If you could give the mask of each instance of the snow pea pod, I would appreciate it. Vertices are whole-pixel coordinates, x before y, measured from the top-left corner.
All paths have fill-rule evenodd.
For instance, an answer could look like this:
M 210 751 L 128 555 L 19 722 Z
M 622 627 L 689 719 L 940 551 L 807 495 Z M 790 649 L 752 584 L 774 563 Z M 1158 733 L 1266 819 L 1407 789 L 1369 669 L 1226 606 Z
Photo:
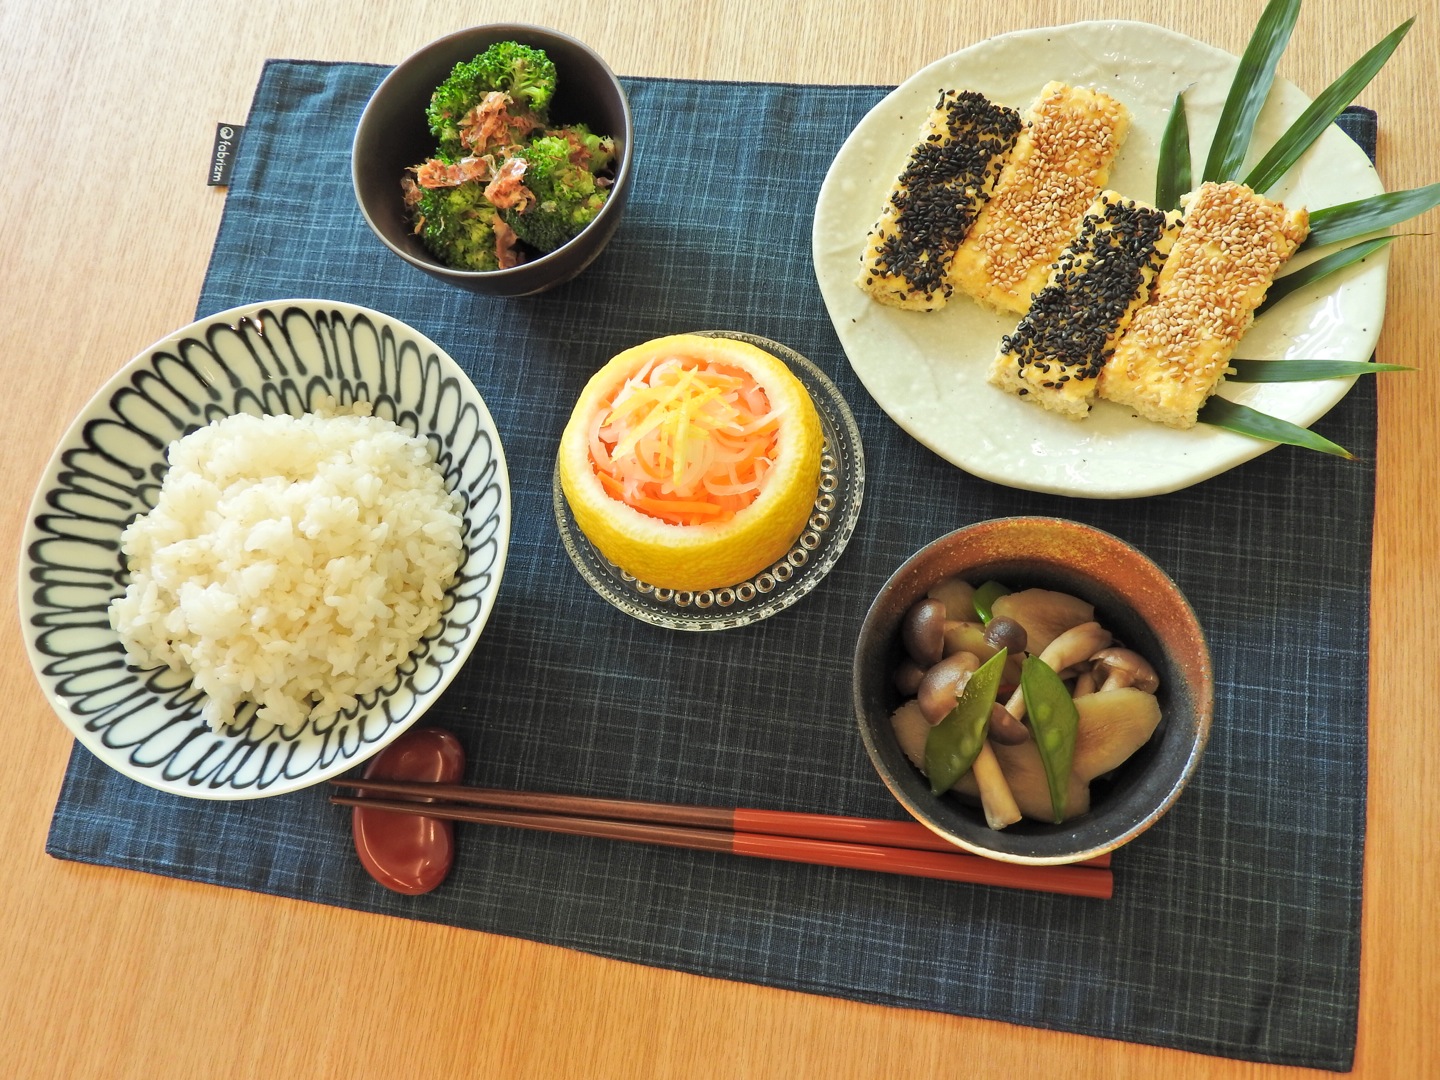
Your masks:
M 998 690 L 1007 652 L 1002 648 L 971 674 L 959 696 L 956 705 L 928 734 L 925 747 L 926 772 L 930 780 L 932 793 L 938 795 L 947 790 L 971 768 L 985 741 L 991 712 Z
M 1008 587 L 996 581 L 990 580 L 981 584 L 975 591 L 972 603 L 976 613 L 982 623 L 987 624 L 992 620 L 992 606 L 995 600 L 1011 591 Z
M 1067 790 L 1074 754 L 1078 721 L 1078 714 L 1069 690 L 1054 670 L 1038 657 L 1032 656 L 1023 661 L 1020 683 L 1033 736 L 1046 775 L 1055 823 L 1063 821 Z

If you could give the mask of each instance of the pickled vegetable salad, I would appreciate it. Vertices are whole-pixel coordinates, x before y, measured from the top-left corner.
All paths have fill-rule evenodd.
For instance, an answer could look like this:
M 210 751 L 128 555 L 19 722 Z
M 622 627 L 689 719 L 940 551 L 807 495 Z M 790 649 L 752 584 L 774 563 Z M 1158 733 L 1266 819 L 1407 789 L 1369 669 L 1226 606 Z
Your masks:
M 760 493 L 774 457 L 778 424 L 784 408 L 773 408 L 763 389 L 744 371 L 673 357 L 647 363 L 619 389 L 609 409 L 598 412 L 591 425 L 589 446 L 599 479 L 609 494 L 646 514 L 674 524 L 690 525 L 726 521 L 751 504 Z

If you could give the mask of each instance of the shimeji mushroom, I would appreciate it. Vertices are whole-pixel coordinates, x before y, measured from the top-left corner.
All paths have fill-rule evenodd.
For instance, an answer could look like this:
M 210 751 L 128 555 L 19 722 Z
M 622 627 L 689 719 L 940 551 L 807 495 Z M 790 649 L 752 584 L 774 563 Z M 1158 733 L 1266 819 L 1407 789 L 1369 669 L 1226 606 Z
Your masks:
M 917 687 L 916 695 L 922 711 L 931 724 L 937 724 L 955 707 L 957 698 L 969 676 L 980 666 L 980 660 L 971 653 L 961 652 L 950 655 L 928 669 Z
M 1090 657 L 1094 679 L 1102 691 L 1131 686 L 1148 693 L 1154 693 L 1158 689 L 1159 679 L 1151 664 L 1135 651 L 1118 647 L 1110 647 L 1099 651 Z
M 944 654 L 944 634 L 946 619 L 946 607 L 941 601 L 927 598 L 916 602 L 906 613 L 901 623 L 901 638 L 906 651 L 917 664 L 927 668 L 940 660 Z
M 987 824 L 991 829 L 1000 830 L 1020 820 L 1023 813 L 1014 796 L 991 742 L 987 739 L 983 744 L 968 776 L 974 777 Z

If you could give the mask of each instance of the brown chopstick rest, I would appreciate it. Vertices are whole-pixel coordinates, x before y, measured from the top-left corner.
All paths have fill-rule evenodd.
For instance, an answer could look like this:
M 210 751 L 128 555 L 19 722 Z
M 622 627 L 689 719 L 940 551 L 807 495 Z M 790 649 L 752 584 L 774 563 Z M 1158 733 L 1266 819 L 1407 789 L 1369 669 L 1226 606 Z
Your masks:
M 388 811 L 376 805 L 355 805 L 352 814 L 352 833 L 357 854 L 366 871 L 384 887 L 408 896 L 431 892 L 445 880 L 453 864 L 455 851 L 453 822 L 448 818 L 412 812 L 418 804 L 410 801 L 405 812 Z M 412 792 L 407 798 L 416 799 L 415 788 L 454 783 L 462 778 L 466 753 L 456 737 L 441 728 L 429 727 L 409 730 L 369 761 L 362 780 L 350 780 L 346 784 L 363 785 L 368 781 L 401 782 Z

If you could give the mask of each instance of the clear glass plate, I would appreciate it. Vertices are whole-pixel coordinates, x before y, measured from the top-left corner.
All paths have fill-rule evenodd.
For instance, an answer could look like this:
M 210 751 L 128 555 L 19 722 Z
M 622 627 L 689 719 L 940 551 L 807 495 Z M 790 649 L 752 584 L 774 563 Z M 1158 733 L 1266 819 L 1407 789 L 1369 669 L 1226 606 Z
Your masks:
M 655 587 L 632 576 L 602 556 L 579 530 L 561 489 L 558 462 L 553 476 L 553 504 L 562 543 L 579 572 L 593 588 L 616 608 L 642 621 L 676 630 L 711 631 L 750 625 L 787 608 L 810 592 L 838 560 L 854 531 L 861 505 L 865 475 L 860 435 L 849 406 L 831 380 L 813 362 L 789 347 L 759 336 L 729 331 L 698 331 L 703 336 L 724 337 L 753 344 L 784 361 L 805 386 L 816 406 L 824 435 L 820 480 L 811 517 L 785 557 L 743 583 L 696 592 Z

